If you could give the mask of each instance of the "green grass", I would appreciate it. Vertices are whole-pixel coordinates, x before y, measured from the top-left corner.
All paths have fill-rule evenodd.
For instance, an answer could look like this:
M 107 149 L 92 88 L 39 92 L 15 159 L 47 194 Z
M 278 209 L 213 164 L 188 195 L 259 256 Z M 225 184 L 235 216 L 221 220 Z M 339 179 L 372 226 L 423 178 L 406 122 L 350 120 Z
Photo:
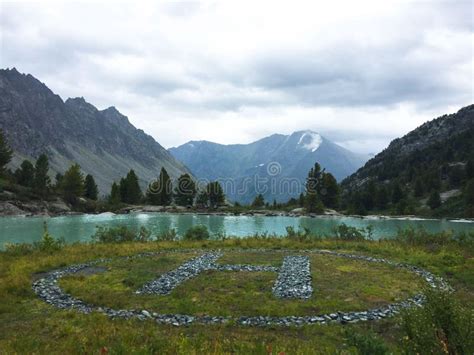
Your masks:
M 250 238 L 246 240 L 235 239 L 222 241 L 98 244 L 81 244 L 66 246 L 61 251 L 50 253 L 35 251 L 22 255 L 0 254 L 0 353 L 98 353 L 106 349 L 111 353 L 181 353 L 185 354 L 204 353 L 288 354 L 301 353 L 357 353 L 349 340 L 347 333 L 374 334 L 394 353 L 402 352 L 402 331 L 397 318 L 381 321 L 346 325 L 306 326 L 299 328 L 254 328 L 230 324 L 210 326 L 194 324 L 187 327 L 176 327 L 140 321 L 111 320 L 100 314 L 81 315 L 75 312 L 58 310 L 38 299 L 31 289 L 31 283 L 36 273 L 103 257 L 110 257 L 177 248 L 227 249 L 232 248 L 305 249 L 313 248 L 326 249 L 376 256 L 420 266 L 445 278 L 456 290 L 453 296 L 469 309 L 474 306 L 474 263 L 472 250 L 455 244 L 442 245 L 436 248 L 423 245 L 408 245 L 393 241 L 372 242 L 368 241 L 353 242 L 329 240 L 301 241 Z M 321 310 L 347 305 L 351 309 L 372 304 L 384 303 L 407 296 L 416 288 L 410 275 L 401 275 L 398 269 L 339 258 L 316 256 L 318 260 L 312 260 L 314 296 L 314 306 Z M 239 277 L 244 273 L 214 273 L 210 272 L 186 282 L 186 289 L 192 287 L 194 292 L 186 292 L 177 287 L 176 294 L 182 291 L 183 300 L 180 304 L 177 295 L 163 301 L 145 295 L 142 302 L 155 302 L 157 306 L 175 307 L 183 312 L 208 311 L 211 306 L 218 305 L 221 311 L 236 314 L 244 309 L 279 313 L 298 311 L 303 314 L 306 310 L 300 301 L 291 301 L 280 307 L 282 301 L 266 304 L 275 275 L 271 273 L 253 273 L 252 279 Z M 110 270 L 101 274 L 63 279 L 63 286 L 70 289 L 75 296 L 88 297 L 102 297 L 101 302 L 111 306 L 116 302 L 133 302 L 130 292 L 157 275 L 175 267 L 193 255 L 177 253 L 162 257 L 115 261 L 107 265 Z M 282 256 L 281 252 L 266 256 L 249 254 L 227 253 L 218 262 L 232 263 L 239 262 L 278 265 Z M 214 299 L 205 296 L 212 281 L 219 296 Z M 114 286 L 102 287 L 97 280 L 110 277 Z M 249 297 L 249 293 L 256 293 L 259 298 L 258 302 Z M 129 295 L 128 299 L 111 296 L 123 293 Z M 321 270 L 331 270 L 331 274 L 321 273 Z M 236 294 L 229 297 L 229 289 Z M 391 287 L 384 287 L 388 281 Z M 83 291 L 89 287 L 89 294 Z
M 61 280 L 60 284 L 66 292 L 92 304 L 122 309 L 145 309 L 163 313 L 224 315 L 225 316 L 299 316 L 312 315 L 342 311 L 361 311 L 404 299 L 421 290 L 422 280 L 414 274 L 383 264 L 358 261 L 323 255 L 310 255 L 314 292 L 310 300 L 278 300 L 272 294 L 272 288 L 278 274 L 271 272 L 228 272 L 207 271 L 177 287 L 170 295 L 137 295 L 133 292 L 159 275 L 176 267 L 192 255 L 171 254 L 150 259 L 126 260 L 107 264 L 109 272 L 91 276 L 80 275 L 67 277 Z M 228 251 L 219 263 L 227 262 L 236 263 L 261 264 L 280 265 L 285 254 L 251 253 L 249 257 L 245 254 Z

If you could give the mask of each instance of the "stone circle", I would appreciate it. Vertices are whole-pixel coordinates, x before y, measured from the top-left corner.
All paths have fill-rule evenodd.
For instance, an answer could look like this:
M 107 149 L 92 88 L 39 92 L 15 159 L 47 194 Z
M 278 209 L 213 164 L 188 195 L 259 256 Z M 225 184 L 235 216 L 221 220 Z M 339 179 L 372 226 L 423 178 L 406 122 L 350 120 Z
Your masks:
M 237 249 L 230 249 L 225 252 L 245 252 L 299 254 L 285 257 L 280 268 L 262 265 L 232 264 L 225 265 L 215 264 L 216 260 L 224 253 L 219 251 L 180 249 L 155 252 L 149 252 L 128 256 L 95 260 L 86 263 L 73 265 L 63 268 L 50 271 L 32 284 L 33 290 L 40 299 L 57 308 L 77 311 L 83 313 L 100 312 L 113 319 L 127 319 L 152 320 L 160 324 L 171 324 L 175 326 L 181 326 L 193 323 L 214 324 L 233 322 L 237 324 L 252 326 L 295 326 L 308 324 L 347 323 L 377 320 L 393 316 L 405 308 L 416 306 L 422 306 L 424 299 L 422 294 L 415 295 L 403 301 L 364 311 L 344 312 L 337 312 L 306 316 L 285 316 L 281 317 L 263 316 L 243 316 L 239 317 L 225 316 L 198 316 L 179 314 L 162 314 L 146 310 L 115 309 L 89 304 L 66 293 L 58 286 L 58 282 L 62 277 L 79 273 L 100 263 L 104 263 L 119 259 L 132 259 L 162 255 L 170 253 L 191 253 L 201 254 L 177 268 L 144 285 L 141 289 L 136 291 L 137 294 L 145 293 L 168 294 L 183 281 L 196 276 L 202 271 L 207 270 L 247 272 L 258 271 L 278 272 L 278 276 L 272 291 L 275 297 L 308 299 L 312 293 L 310 267 L 308 255 L 317 254 L 385 264 L 404 269 L 416 274 L 425 280 L 430 287 L 451 290 L 450 286 L 442 279 L 423 269 L 407 264 L 394 262 L 386 259 L 319 249 L 301 250 Z

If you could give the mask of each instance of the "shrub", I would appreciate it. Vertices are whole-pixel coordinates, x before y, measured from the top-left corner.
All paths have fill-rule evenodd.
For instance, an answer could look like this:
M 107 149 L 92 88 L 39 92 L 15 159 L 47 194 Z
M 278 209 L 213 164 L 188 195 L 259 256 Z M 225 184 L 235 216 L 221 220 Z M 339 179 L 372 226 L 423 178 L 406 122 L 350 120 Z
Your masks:
M 286 228 L 286 232 L 287 232 L 286 238 L 294 240 L 303 241 L 304 241 L 317 238 L 317 236 L 311 234 L 310 230 L 308 228 L 304 227 L 297 230 L 295 230 L 295 228 L 291 226 L 287 226 Z
M 13 256 L 20 256 L 29 254 L 34 251 L 34 249 L 33 244 L 25 243 L 7 243 L 4 245 L 5 251 L 6 253 Z
M 109 243 L 113 243 L 130 242 L 134 241 L 139 242 L 146 242 L 151 240 L 151 232 L 142 226 L 137 232 L 130 229 L 126 226 L 122 225 L 123 226 L 112 227 L 106 228 L 108 227 L 98 226 L 96 227 L 97 229 L 95 233 L 92 237 L 93 242 Z
M 375 334 L 371 332 L 366 334 L 361 334 L 350 331 L 346 331 L 347 344 L 356 349 L 358 354 L 363 355 L 381 355 L 388 354 L 389 350 L 382 339 Z
M 346 225 L 344 222 L 333 229 L 334 237 L 338 239 L 350 241 L 359 241 L 368 240 L 372 239 L 373 231 L 373 227 L 369 226 L 365 228 L 358 228 Z
M 467 307 L 463 307 L 450 292 L 440 290 L 428 289 L 424 292 L 426 299 L 424 306 L 410 309 L 402 312 L 401 323 L 401 329 L 405 334 L 402 345 L 406 353 L 421 354 L 470 354 L 474 353 L 474 311 Z
M 203 225 L 195 225 L 197 226 L 193 226 L 187 230 L 183 237 L 184 240 L 206 240 L 210 238 L 210 235 L 208 229 Z
M 394 239 L 395 240 L 406 245 L 417 246 L 423 246 L 437 249 L 451 244 L 455 244 L 470 250 L 474 250 L 474 232 L 463 232 L 456 235 L 451 231 L 445 231 L 438 233 L 430 233 L 423 228 L 416 228 L 410 227 L 405 229 L 399 229 Z
M 60 238 L 56 239 L 50 234 L 48 230 L 47 224 L 45 221 L 43 227 L 44 229 L 43 234 L 41 240 L 33 244 L 33 248 L 44 252 L 52 252 L 57 251 L 63 248 L 65 244 L 65 242 L 64 238 Z
M 173 241 L 177 239 L 177 233 L 176 229 L 172 228 L 161 233 L 156 236 L 156 241 Z

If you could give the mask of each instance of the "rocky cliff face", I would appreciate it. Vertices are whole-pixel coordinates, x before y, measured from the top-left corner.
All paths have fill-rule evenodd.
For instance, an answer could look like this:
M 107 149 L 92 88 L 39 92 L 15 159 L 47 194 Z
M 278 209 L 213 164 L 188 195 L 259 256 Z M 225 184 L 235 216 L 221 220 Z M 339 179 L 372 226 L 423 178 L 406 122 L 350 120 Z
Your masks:
M 268 202 L 272 202 L 274 198 L 280 202 L 285 202 L 291 197 L 297 197 L 304 187 L 304 182 L 310 168 L 317 162 L 329 171 L 339 180 L 351 174 L 366 161 L 368 157 L 353 153 L 341 147 L 312 131 L 299 131 L 289 135 L 276 134 L 248 144 L 223 145 L 205 141 L 192 141 L 176 148 L 171 148 L 170 152 L 178 159 L 187 165 L 196 177 L 212 180 L 219 179 L 224 181 L 223 186 L 226 193 L 231 200 L 246 203 L 251 202 L 257 193 L 262 193 Z M 260 183 L 255 182 L 258 178 Z
M 24 158 L 35 160 L 42 152 L 49 156 L 52 172 L 64 172 L 72 162 L 80 163 L 83 172 L 93 174 L 102 193 L 108 193 L 111 183 L 118 180 L 127 173 L 129 169 L 134 169 L 139 177 L 143 188 L 153 179 L 157 177 L 163 165 L 174 179 L 189 170 L 165 149 L 150 136 L 135 127 L 114 106 L 101 111 L 81 98 L 68 99 L 64 102 L 45 85 L 31 75 L 20 74 L 16 69 L 0 70 L 0 127 L 5 133 L 10 144 L 16 153 L 12 163 L 12 168 L 16 168 Z

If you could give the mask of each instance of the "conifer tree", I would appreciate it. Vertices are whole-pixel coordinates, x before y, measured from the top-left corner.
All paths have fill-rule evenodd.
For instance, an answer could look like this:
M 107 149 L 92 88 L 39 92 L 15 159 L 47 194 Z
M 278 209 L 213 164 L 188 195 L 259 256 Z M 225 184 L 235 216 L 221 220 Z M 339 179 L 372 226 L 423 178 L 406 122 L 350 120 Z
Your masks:
M 33 165 L 30 161 L 26 160 L 24 160 L 19 168 L 14 173 L 16 181 L 18 184 L 26 187 L 33 187 L 34 182 L 35 170 L 34 166 Z
M 211 207 L 216 207 L 223 204 L 225 201 L 225 196 L 222 188 L 219 182 L 217 181 L 213 181 L 215 182 L 210 182 L 207 186 L 206 191 L 209 199 L 209 203 Z
M 85 178 L 84 187 L 84 196 L 92 200 L 97 200 L 98 196 L 98 188 L 92 175 L 88 174 Z
M 467 161 L 465 168 L 465 174 L 467 179 L 471 179 L 474 178 L 474 160 L 472 159 L 471 159 Z
M 439 192 L 437 190 L 433 190 L 431 193 L 427 202 L 428 206 L 433 210 L 441 206 L 441 201 Z
M 139 185 L 138 178 L 133 169 L 131 169 L 125 178 L 120 179 L 120 191 L 121 201 L 130 204 L 135 204 L 139 203 L 142 197 L 142 193 Z
M 5 166 L 10 162 L 13 155 L 13 152 L 6 140 L 2 130 L 0 130 L 0 175 L 4 173 L 5 169 Z
M 48 157 L 44 154 L 41 154 L 38 158 L 35 165 L 34 184 L 35 191 L 39 194 L 44 197 L 46 196 L 49 188 L 50 183 L 50 179 L 48 175 L 49 167 Z
M 322 172 L 319 164 L 315 163 L 314 167 L 310 169 L 306 182 L 306 197 L 305 199 L 307 212 L 314 213 L 320 213 L 324 211 L 324 207 L 320 198 L 319 194 L 322 186 L 321 181 Z
M 151 184 L 150 185 L 147 191 L 147 199 L 151 204 L 156 205 L 167 206 L 172 203 L 172 183 L 170 178 L 165 168 L 162 166 L 158 179 Z
M 303 192 L 301 192 L 299 196 L 299 207 L 304 207 L 305 205 L 305 196 Z
M 196 186 L 190 175 L 186 173 L 186 174 L 181 175 L 178 179 L 177 185 L 175 189 L 175 201 L 177 205 L 182 206 L 192 206 L 197 192 Z
M 376 191 L 375 202 L 376 207 L 381 210 L 384 210 L 389 202 L 389 194 L 387 189 L 385 185 L 381 185 Z
M 414 195 L 415 197 L 419 197 L 423 196 L 424 192 L 424 188 L 423 183 L 420 177 L 415 180 L 414 191 Z
M 197 195 L 196 200 L 196 204 L 200 207 L 204 207 L 208 205 L 209 201 L 209 197 L 206 190 L 201 190 Z
M 399 202 L 403 199 L 404 195 L 399 183 L 395 183 L 394 187 L 393 185 L 392 196 L 392 202 L 393 204 L 397 204 Z
M 339 201 L 339 187 L 336 180 L 332 174 L 323 172 L 321 182 L 322 185 L 321 192 L 321 199 L 324 205 L 329 208 L 337 208 Z
M 62 180 L 61 185 L 61 189 L 65 200 L 75 205 L 79 197 L 83 196 L 84 192 L 84 178 L 79 165 L 74 163 L 65 173 Z
M 255 198 L 252 203 L 252 207 L 259 208 L 264 206 L 265 204 L 265 202 L 264 198 L 262 194 L 258 194 Z
M 109 203 L 113 204 L 117 204 L 121 202 L 121 198 L 120 189 L 119 185 L 114 181 L 111 187 L 111 190 L 109 198 Z

